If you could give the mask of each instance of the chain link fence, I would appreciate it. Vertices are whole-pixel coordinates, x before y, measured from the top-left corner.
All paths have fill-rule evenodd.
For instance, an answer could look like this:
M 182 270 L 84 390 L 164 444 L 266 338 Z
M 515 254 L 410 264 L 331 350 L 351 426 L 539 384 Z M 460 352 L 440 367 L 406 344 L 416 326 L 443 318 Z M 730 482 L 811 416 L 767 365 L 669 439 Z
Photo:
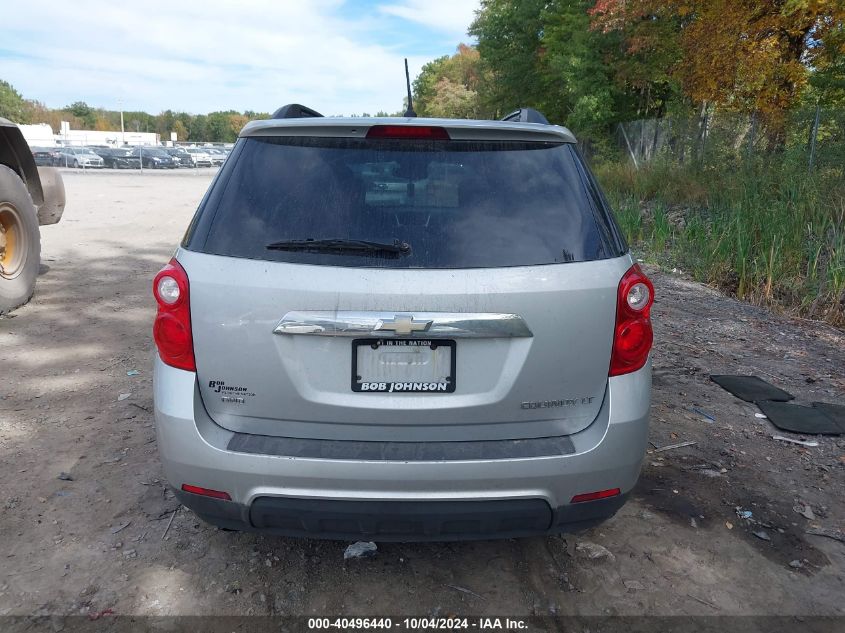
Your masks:
M 638 167 L 657 158 L 680 164 L 694 163 L 705 164 L 730 162 L 734 164 L 771 159 L 774 154 L 787 160 L 805 164 L 808 170 L 836 170 L 845 175 L 845 111 L 816 106 L 797 109 L 789 113 L 780 125 L 764 124 L 758 115 L 704 111 L 697 116 L 639 120 L 618 124 L 616 132 L 616 146 Z

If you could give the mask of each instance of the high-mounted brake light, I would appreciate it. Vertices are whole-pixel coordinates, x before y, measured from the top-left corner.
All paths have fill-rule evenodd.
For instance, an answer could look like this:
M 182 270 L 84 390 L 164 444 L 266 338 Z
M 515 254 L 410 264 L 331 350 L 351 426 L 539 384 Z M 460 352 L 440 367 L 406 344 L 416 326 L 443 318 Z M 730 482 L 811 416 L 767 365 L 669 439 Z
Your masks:
M 429 140 L 450 140 L 450 136 L 445 128 L 435 126 L 397 125 L 375 125 L 370 128 L 366 137 L 369 139 L 406 139 Z
M 644 274 L 637 263 L 625 273 L 620 282 L 618 288 L 616 319 L 609 375 L 616 376 L 633 372 L 643 367 L 646 362 L 653 343 L 653 332 L 650 320 L 650 309 L 654 299 L 654 291 L 652 283 Z
M 161 359 L 164 363 L 173 367 L 189 371 L 196 371 L 195 359 L 193 349 L 191 322 L 190 316 L 189 283 L 187 274 L 177 260 L 172 259 L 156 276 L 153 283 L 153 293 L 158 306 L 153 328 L 154 339 Z
M 183 491 L 199 495 L 227 501 L 231 500 L 229 493 L 187 484 L 183 484 L 181 487 Z

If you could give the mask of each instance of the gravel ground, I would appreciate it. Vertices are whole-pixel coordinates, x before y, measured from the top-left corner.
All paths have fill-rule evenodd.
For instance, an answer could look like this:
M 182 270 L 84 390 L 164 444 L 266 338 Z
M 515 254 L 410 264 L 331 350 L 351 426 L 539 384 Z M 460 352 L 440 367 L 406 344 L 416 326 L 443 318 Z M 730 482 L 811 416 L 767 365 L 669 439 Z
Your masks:
M 43 229 L 43 271 L 33 302 L 0 321 L 0 497 L 0 615 L 32 616 L 109 613 L 143 615 L 221 614 L 475 615 L 845 615 L 845 542 L 806 533 L 814 527 L 845 529 L 845 438 L 818 437 L 818 447 L 808 448 L 772 440 L 777 431 L 750 406 L 711 383 L 709 373 L 756 374 L 795 394 L 799 402 L 845 402 L 845 334 L 824 325 L 786 318 L 736 301 L 700 284 L 650 268 L 656 286 L 653 418 L 650 437 L 656 448 L 691 440 L 695 445 L 647 454 L 641 479 L 630 502 L 610 521 L 581 535 L 456 544 L 384 544 L 372 559 L 343 562 L 344 542 L 297 540 L 220 531 L 205 524 L 175 502 L 166 489 L 156 451 L 151 397 L 151 277 L 168 259 L 213 175 L 212 170 L 156 173 L 65 173 L 68 206 L 61 224 Z

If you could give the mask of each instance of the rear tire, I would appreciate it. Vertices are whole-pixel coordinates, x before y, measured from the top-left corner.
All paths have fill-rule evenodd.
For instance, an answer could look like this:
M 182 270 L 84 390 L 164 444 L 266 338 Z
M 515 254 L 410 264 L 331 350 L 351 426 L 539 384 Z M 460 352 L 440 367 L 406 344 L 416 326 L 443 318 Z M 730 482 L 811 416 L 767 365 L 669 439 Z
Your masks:
M 4 165 L 0 165 L 0 315 L 21 305 L 30 299 L 33 293 L 40 263 L 40 232 L 35 209 L 27 188 L 16 172 Z

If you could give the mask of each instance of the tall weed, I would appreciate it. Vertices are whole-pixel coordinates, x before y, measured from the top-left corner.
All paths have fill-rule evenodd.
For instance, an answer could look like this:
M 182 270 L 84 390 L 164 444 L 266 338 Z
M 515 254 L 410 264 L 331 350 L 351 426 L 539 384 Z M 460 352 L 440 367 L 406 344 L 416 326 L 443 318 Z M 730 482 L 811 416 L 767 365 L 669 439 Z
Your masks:
M 784 160 L 746 165 L 728 164 L 705 168 L 654 161 L 638 170 L 625 163 L 603 164 L 596 169 L 597 176 L 605 188 L 617 214 L 617 218 L 630 243 L 651 258 L 672 261 L 698 279 L 717 286 L 745 300 L 845 326 L 845 183 L 840 169 L 808 174 L 805 165 Z

